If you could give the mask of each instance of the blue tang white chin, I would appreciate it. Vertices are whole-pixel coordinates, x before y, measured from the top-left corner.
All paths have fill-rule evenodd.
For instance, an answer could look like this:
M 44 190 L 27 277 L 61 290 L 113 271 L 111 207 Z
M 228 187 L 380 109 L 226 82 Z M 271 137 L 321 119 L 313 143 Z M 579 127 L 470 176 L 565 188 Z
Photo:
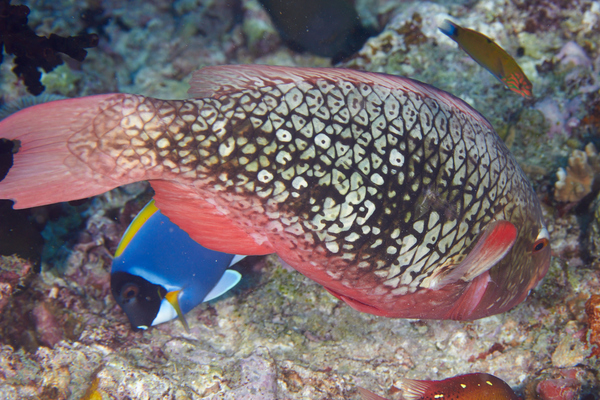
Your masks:
M 179 317 L 187 330 L 187 324 L 183 316 L 200 303 L 211 300 L 225 293 L 239 282 L 241 275 L 236 271 L 227 269 L 245 257 L 209 250 L 191 239 L 187 233 L 171 222 L 158 209 L 152 200 L 136 217 L 125 232 L 116 252 L 111 271 L 111 288 L 114 298 L 127 315 L 134 330 L 144 329 Z

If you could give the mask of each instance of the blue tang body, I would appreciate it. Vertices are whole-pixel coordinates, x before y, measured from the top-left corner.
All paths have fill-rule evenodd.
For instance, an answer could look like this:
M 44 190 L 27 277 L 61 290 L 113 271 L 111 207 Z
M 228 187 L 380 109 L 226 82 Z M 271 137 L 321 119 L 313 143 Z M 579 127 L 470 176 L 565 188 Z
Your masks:
M 227 268 L 244 257 L 220 252 L 207 249 L 191 239 L 189 235 L 163 215 L 151 201 L 135 218 L 123 236 L 116 252 L 111 271 L 111 289 L 117 302 L 127 315 L 134 330 L 143 329 L 179 317 L 187 328 L 183 315 L 199 304 L 219 296 L 237 284 L 242 276 L 238 272 Z

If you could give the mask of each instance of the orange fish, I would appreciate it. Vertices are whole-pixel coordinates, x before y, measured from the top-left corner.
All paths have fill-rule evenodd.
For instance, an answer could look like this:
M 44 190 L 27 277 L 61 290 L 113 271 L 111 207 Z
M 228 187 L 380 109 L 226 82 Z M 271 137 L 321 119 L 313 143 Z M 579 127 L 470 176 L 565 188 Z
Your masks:
M 448 20 L 444 20 L 444 23 L 439 28 L 441 32 L 445 34 L 453 40 L 470 56 L 483 67 L 491 73 L 509 89 L 525 97 L 529 98 L 533 97 L 531 83 L 517 63 L 506 51 L 488 37 L 476 31 L 462 27 Z
M 513 390 L 502 380 L 492 375 L 484 373 L 474 373 L 449 378 L 444 380 L 435 381 L 404 379 L 400 379 L 401 383 L 401 388 L 404 400 L 440 400 L 444 399 L 461 400 L 519 400 Z M 358 387 L 358 390 L 364 400 L 387 400 L 363 388 Z

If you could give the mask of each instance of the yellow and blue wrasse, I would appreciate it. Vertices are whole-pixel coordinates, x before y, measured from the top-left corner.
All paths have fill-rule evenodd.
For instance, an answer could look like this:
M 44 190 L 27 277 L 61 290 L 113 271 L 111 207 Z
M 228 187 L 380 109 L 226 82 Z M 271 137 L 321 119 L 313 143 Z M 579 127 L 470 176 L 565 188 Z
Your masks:
M 409 78 L 336 68 L 296 68 L 259 65 L 211 66 L 194 73 L 188 100 L 162 100 L 144 96 L 116 93 L 52 102 L 24 109 L 0 122 L 0 138 L 20 142 L 13 165 L 0 185 L 0 198 L 16 200 L 15 207 L 23 208 L 92 196 L 135 181 L 150 180 L 160 211 L 205 248 L 235 254 L 257 255 L 273 253 L 359 311 L 390 317 L 470 320 L 504 312 L 519 304 L 547 272 L 550 261 L 549 237 L 537 195 L 519 165 L 483 115 L 453 95 Z
M 422 380 L 400 379 L 402 394 L 404 400 L 438 400 L 442 399 L 463 400 L 520 400 L 510 386 L 500 379 L 492 375 L 485 373 L 474 373 L 449 378 L 444 380 Z M 359 387 L 358 390 L 364 400 L 386 400 L 385 398 L 367 390 Z
M 438 29 L 453 40 L 470 56 L 479 64 L 491 73 L 509 89 L 525 97 L 529 98 L 533 97 L 531 83 L 517 63 L 506 51 L 488 37 L 476 31 L 462 27 L 448 20 L 444 20 L 444 24 Z
M 118 304 L 127 315 L 134 330 L 144 329 L 179 317 L 185 328 L 189 328 L 183 316 L 200 303 L 211 300 L 225 293 L 239 282 L 241 275 L 237 271 L 226 269 L 245 257 L 209 250 L 192 240 L 189 235 L 162 214 L 152 200 L 134 219 L 124 234 L 115 254 L 111 272 L 111 290 Z

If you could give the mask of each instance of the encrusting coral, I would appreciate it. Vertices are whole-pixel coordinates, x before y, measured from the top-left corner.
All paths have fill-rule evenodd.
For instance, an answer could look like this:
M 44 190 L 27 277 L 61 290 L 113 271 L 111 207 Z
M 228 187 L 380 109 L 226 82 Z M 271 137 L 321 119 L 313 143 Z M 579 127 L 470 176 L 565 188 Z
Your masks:
M 589 345 L 594 347 L 591 356 L 600 356 L 600 295 L 592 295 L 585 305 L 585 311 L 588 317 L 588 335 L 587 340 Z
M 576 202 L 580 200 L 592 191 L 592 187 L 595 175 L 600 174 L 600 158 L 594 145 L 590 143 L 586 146 L 584 151 L 578 150 L 574 150 L 569 158 L 567 169 L 560 168 L 557 172 L 557 178 L 554 195 L 556 200 L 562 202 Z

